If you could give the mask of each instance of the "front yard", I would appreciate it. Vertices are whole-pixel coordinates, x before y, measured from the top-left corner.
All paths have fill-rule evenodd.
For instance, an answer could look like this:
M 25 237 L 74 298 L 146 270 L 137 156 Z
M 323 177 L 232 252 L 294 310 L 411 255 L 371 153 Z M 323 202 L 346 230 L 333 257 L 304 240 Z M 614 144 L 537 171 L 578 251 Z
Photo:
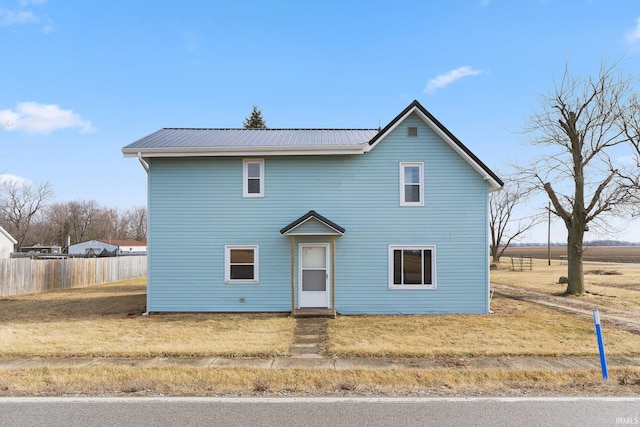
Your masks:
M 103 285 L 0 300 L 0 357 L 94 357 L 143 358 L 163 356 L 174 357 L 272 357 L 286 354 L 293 337 L 295 321 L 284 314 L 190 314 L 186 313 L 141 315 L 145 308 L 145 282 L 143 278 Z M 354 357 L 513 356 L 518 355 L 551 356 L 576 355 L 598 355 L 592 321 L 525 302 L 494 296 L 492 303 L 493 315 L 373 316 L 341 316 L 329 322 L 326 349 L 331 356 Z M 608 355 L 640 356 L 640 336 L 604 327 Z M 519 272 L 502 272 L 503 276 L 523 277 Z M 531 285 L 538 289 L 542 285 Z
M 492 302 L 493 315 L 384 316 L 342 316 L 329 321 L 326 344 L 327 357 L 367 358 L 446 358 L 439 368 L 374 369 L 367 368 L 333 369 L 319 368 L 195 367 L 179 363 L 162 366 L 134 366 L 101 364 L 87 367 L 49 366 L 34 368 L 0 368 L 0 395 L 230 395 L 257 394 L 296 395 L 319 394 L 450 395 L 597 394 L 626 395 L 640 393 L 640 367 L 610 369 L 610 382 L 602 382 L 599 370 L 575 368 L 566 370 L 474 369 L 455 362 L 460 359 L 531 356 L 552 357 L 585 356 L 597 359 L 597 348 L 592 321 L 526 302 L 495 296 Z M 254 357 L 269 358 L 285 355 L 293 339 L 295 320 L 283 314 L 169 314 L 142 316 L 145 306 L 145 280 L 138 279 L 97 286 L 0 300 L 0 359 L 82 357 L 119 358 L 148 358 L 169 356 L 179 358 L 208 357 Z M 603 323 L 607 356 L 640 356 L 640 336 L 610 328 Z M 530 276 L 532 287 L 551 286 L 527 274 L 504 271 L 500 280 L 515 282 Z

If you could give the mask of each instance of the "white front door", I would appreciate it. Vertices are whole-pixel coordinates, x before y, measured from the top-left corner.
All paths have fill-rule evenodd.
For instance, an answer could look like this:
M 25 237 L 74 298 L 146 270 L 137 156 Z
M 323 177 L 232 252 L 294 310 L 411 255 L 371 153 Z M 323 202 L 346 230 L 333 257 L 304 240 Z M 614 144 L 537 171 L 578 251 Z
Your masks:
M 305 243 L 299 245 L 299 260 L 300 265 L 299 278 L 299 308 L 305 308 L 318 307 L 329 308 L 329 271 L 328 267 L 329 251 L 329 244 L 323 243 Z

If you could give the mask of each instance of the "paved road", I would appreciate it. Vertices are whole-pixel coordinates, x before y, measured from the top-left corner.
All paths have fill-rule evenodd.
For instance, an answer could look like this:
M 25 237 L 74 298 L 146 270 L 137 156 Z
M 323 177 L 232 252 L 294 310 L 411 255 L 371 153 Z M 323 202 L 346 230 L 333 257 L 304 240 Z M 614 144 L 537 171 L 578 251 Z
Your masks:
M 173 398 L 0 398 L 0 425 L 4 427 L 21 426 L 84 426 L 294 426 L 298 427 L 319 426 L 459 426 L 514 426 L 603 426 L 640 425 L 640 398 L 486 398 L 460 399 L 418 398 L 412 399 L 372 398 Z

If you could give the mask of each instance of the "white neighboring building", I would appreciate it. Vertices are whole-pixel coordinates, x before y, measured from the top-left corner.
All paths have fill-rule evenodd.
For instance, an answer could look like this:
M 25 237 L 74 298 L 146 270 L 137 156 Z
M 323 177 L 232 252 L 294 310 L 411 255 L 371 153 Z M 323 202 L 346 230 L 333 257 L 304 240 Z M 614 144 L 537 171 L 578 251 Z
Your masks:
M 14 251 L 14 246 L 17 242 L 5 229 L 0 226 L 0 259 L 5 258 L 9 258 Z
M 68 255 L 73 256 L 90 256 L 113 255 L 147 255 L 147 243 L 133 240 L 114 240 L 92 240 L 71 245 L 68 248 Z

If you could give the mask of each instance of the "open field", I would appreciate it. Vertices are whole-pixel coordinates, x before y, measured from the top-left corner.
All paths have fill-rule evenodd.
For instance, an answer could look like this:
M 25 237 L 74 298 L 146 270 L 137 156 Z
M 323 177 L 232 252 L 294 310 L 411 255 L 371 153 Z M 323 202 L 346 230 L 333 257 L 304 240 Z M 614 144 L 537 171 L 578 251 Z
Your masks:
M 640 246 L 584 246 L 584 261 L 601 262 L 628 263 L 640 263 Z M 510 246 L 504 252 L 503 257 L 518 257 L 523 256 L 541 259 L 548 259 L 548 250 L 547 246 Z M 551 246 L 551 259 L 558 260 L 563 256 L 567 254 L 566 247 L 562 246 Z
M 585 263 L 584 268 L 585 289 L 588 293 L 581 296 L 565 296 L 565 298 L 592 303 L 594 307 L 611 308 L 630 312 L 631 316 L 640 317 L 640 267 L 631 265 L 602 263 Z M 566 290 L 566 285 L 558 284 L 559 276 L 567 276 L 567 264 L 556 260 L 549 266 L 547 260 L 533 260 L 533 270 L 526 269 L 513 271 L 509 257 L 503 257 L 497 268 L 491 271 L 491 282 L 506 285 L 532 290 L 550 295 L 562 295 Z

